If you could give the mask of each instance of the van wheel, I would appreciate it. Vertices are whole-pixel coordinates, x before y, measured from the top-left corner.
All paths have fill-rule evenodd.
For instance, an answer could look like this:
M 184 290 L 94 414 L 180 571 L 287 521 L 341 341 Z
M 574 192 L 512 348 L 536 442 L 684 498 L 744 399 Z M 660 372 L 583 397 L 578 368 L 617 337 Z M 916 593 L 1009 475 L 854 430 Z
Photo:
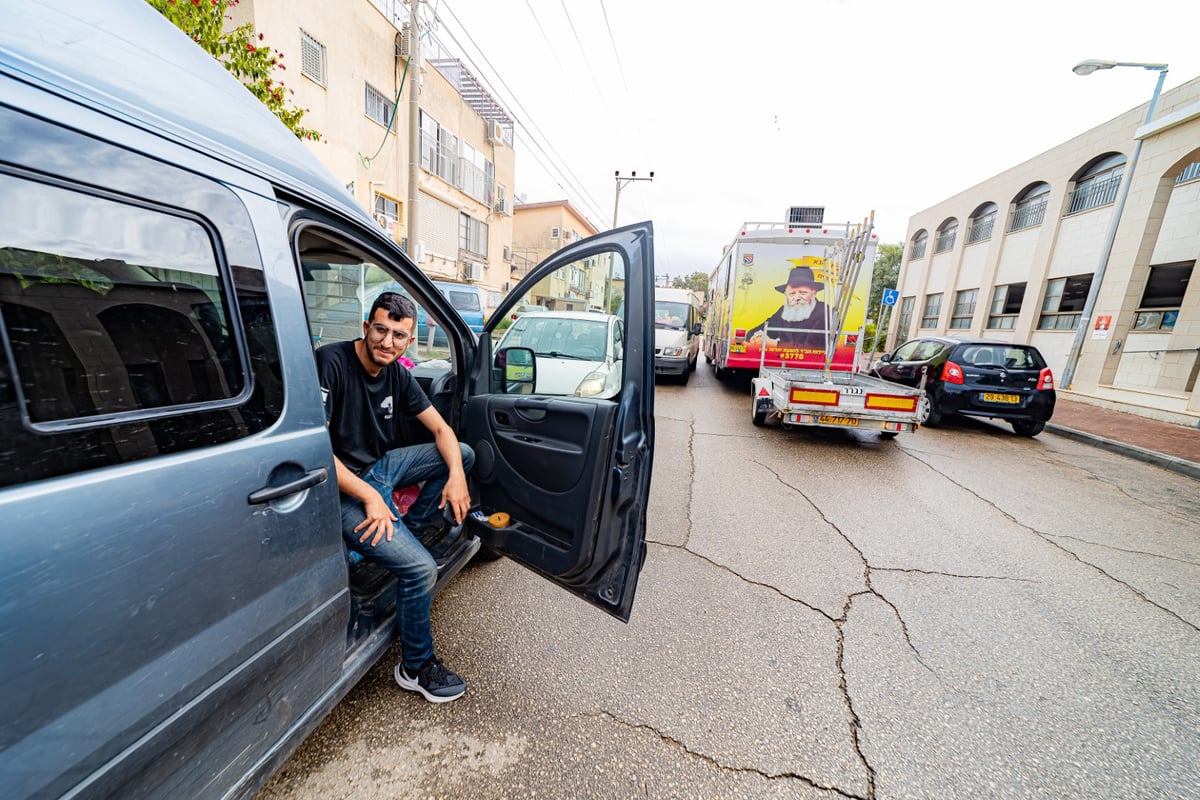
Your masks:
M 677 380 L 678 384 L 684 386 L 688 384 L 690 378 L 691 372 L 690 370 L 685 368 L 685 369 L 680 375 Z
M 1032 437 L 1037 435 L 1044 430 L 1045 422 L 1041 421 L 1013 421 L 1011 424 L 1016 434 L 1025 437 Z
M 688 371 L 693 373 L 696 369 L 698 364 L 698 359 L 694 359 L 689 362 Z

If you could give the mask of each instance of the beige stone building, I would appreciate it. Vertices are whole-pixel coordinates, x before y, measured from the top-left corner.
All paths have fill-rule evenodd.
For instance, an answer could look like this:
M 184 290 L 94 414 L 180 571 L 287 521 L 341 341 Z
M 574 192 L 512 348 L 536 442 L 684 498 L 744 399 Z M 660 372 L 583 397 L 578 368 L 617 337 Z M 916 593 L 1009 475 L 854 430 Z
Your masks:
M 562 247 L 596 234 L 599 230 L 568 200 L 518 204 L 514 211 L 513 246 L 515 279 Z M 606 259 L 586 259 L 569 270 L 560 270 L 534 287 L 528 302 L 555 310 L 581 311 L 603 309 L 607 276 Z
M 986 337 L 1033 344 L 1040 349 L 1058 378 L 1063 374 L 1090 286 L 1098 268 L 1135 141 L 1143 143 L 1077 364 L 1067 397 L 1188 425 L 1200 424 L 1200 280 L 1194 279 L 1200 250 L 1200 77 L 1161 95 L 1152 122 L 1144 125 L 1147 103 L 910 217 L 898 286 L 900 297 L 889 326 L 891 345 L 919 335 L 939 334 Z
M 410 234 L 409 181 L 410 104 L 408 42 L 408 5 L 394 0 L 243 0 L 232 9 L 235 24 L 251 22 L 267 44 L 285 55 L 284 83 L 296 105 L 308 110 L 301 124 L 320 131 L 322 140 L 308 145 L 349 191 L 403 245 Z M 488 312 L 498 303 L 510 280 L 514 181 L 513 120 L 460 61 L 443 57 L 430 45 L 422 44 L 419 101 L 419 156 L 418 264 L 431 278 L 473 284 L 486 290 Z

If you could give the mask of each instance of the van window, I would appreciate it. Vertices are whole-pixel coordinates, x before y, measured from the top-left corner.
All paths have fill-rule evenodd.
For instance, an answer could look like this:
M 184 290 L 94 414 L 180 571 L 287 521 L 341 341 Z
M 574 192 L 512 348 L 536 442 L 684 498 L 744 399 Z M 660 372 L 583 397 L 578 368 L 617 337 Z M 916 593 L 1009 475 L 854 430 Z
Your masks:
M 276 419 L 282 406 L 282 387 L 277 378 L 278 357 L 260 271 L 245 268 L 227 269 L 218 260 L 214 236 L 203 222 L 178 211 L 133 204 L 71 185 L 55 185 L 0 172 L 0 434 L 11 443 L 0 454 L 0 474 L 17 483 L 219 443 L 251 434 Z M 246 294 L 241 306 L 231 301 L 231 287 L 245 283 Z M 246 352 L 254 366 L 257 385 L 250 378 Z
M 212 240 L 199 222 L 9 176 L 0 176 L 0 196 L 7 198 L 0 216 L 0 285 L 4 322 L 27 418 L 34 424 L 225 400 L 241 394 L 246 381 L 231 334 L 227 294 L 220 285 Z
M 473 290 L 469 291 L 447 290 L 443 289 L 443 294 L 450 300 L 451 304 L 456 310 L 461 311 L 479 312 L 482 311 L 478 292 Z

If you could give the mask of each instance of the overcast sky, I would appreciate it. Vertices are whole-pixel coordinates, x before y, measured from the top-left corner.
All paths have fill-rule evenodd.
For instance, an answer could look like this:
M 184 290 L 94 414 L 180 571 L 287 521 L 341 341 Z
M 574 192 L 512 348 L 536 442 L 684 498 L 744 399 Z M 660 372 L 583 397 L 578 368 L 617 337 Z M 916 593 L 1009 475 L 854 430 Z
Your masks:
M 825 205 L 827 222 L 858 222 L 874 209 L 881 242 L 901 243 L 909 216 L 1149 100 L 1156 74 L 1126 67 L 1077 77 L 1070 69 L 1084 58 L 1169 63 L 1164 92 L 1200 75 L 1200 2 L 1193 0 L 1014 1 L 988 4 L 926 0 L 754 0 L 718 4 L 644 0 L 427 0 L 440 22 L 430 33 L 478 75 L 516 120 L 516 192 L 532 202 L 569 198 L 602 230 L 612 225 L 616 172 L 656 173 L 653 181 L 629 184 L 620 193 L 619 222 L 653 219 L 656 235 L 656 272 L 676 276 L 711 270 L 743 221 L 779 221 L 790 205 Z

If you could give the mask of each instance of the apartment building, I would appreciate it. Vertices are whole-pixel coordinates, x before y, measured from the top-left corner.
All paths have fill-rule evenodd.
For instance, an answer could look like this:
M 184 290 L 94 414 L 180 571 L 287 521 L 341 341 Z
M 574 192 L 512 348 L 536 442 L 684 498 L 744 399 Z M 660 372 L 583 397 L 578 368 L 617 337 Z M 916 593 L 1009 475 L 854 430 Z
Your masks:
M 363 207 L 405 247 L 410 233 L 409 185 L 410 101 L 410 41 L 408 4 L 392 0 L 244 0 L 230 8 L 234 24 L 252 23 L 267 45 L 284 54 L 283 80 L 293 102 L 307 110 L 302 125 L 320 131 L 322 141 L 306 143 Z M 488 311 L 498 303 L 510 278 L 509 254 L 513 228 L 512 188 L 516 177 L 512 119 L 461 61 L 444 56 L 422 40 L 417 137 L 419 141 L 419 202 L 416 237 L 418 265 L 432 278 L 473 284 L 486 290 Z
M 900 298 L 889 327 L 892 346 L 920 334 L 976 336 L 1031 343 L 1042 351 L 1057 377 L 1063 375 L 1087 295 L 1100 263 L 1130 157 L 1139 138 L 1142 146 L 1067 397 L 1188 425 L 1200 424 L 1200 280 L 1193 279 L 1200 250 L 1200 77 L 1161 95 L 1153 120 L 1143 125 L 1148 105 L 1142 105 L 910 217 L 898 285 Z
M 564 246 L 596 234 L 598 230 L 576 207 L 566 200 L 531 203 L 518 203 L 514 208 L 513 249 L 515 273 L 520 275 Z M 583 259 L 566 271 L 561 270 L 535 285 L 528 302 L 556 310 L 579 311 L 605 310 L 604 298 L 616 290 L 608 276 L 608 258 Z

